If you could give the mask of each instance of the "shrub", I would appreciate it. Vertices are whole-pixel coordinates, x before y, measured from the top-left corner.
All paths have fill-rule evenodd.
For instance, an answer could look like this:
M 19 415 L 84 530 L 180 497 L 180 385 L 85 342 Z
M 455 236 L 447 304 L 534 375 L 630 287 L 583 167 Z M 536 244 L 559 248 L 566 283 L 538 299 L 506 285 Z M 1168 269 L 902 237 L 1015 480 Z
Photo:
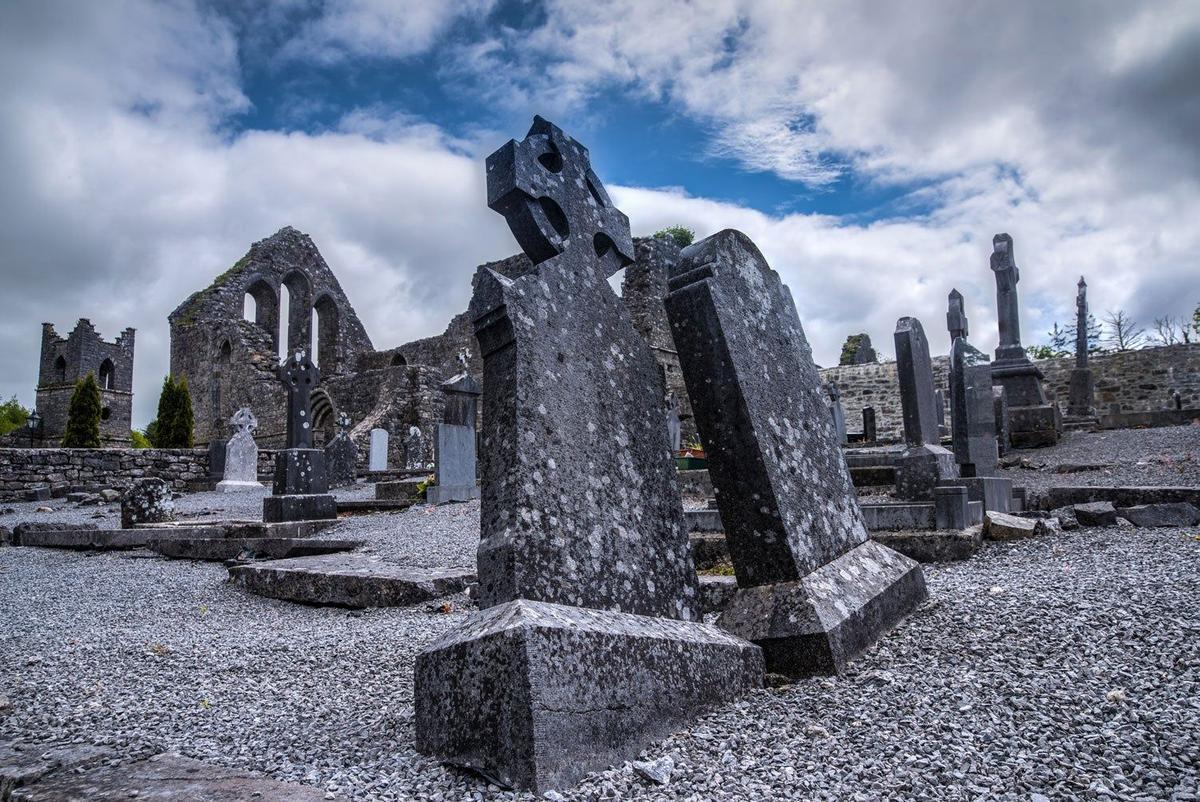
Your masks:
M 133 430 L 131 433 L 131 437 L 132 447 L 136 449 L 145 449 L 153 447 L 148 435 L 138 430 Z
M 695 239 L 695 233 L 693 230 L 680 225 L 675 225 L 663 229 L 655 233 L 654 237 L 664 236 L 671 237 L 680 248 L 688 247 Z
M 25 427 L 30 411 L 21 406 L 15 395 L 7 401 L 0 403 L 0 436 L 3 436 L 17 429 Z
M 169 375 L 164 378 L 158 406 L 157 417 L 147 428 L 146 433 L 150 442 L 157 448 L 191 448 L 194 442 L 194 417 L 186 378 L 182 378 L 177 383 Z
M 101 402 L 99 389 L 93 374 L 89 373 L 85 378 L 77 382 L 70 401 L 65 434 L 61 446 L 68 448 L 100 448 L 100 434 Z

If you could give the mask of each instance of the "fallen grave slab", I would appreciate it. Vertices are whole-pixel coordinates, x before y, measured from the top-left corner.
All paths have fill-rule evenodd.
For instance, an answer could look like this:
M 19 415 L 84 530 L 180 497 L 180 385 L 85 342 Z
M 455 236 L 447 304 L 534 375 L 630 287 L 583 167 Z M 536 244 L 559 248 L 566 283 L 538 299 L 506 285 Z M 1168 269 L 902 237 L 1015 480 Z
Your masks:
M 1161 504 L 1185 502 L 1200 507 L 1200 487 L 1192 486 L 1150 486 L 1082 487 L 1060 486 L 1047 488 L 1041 504 L 1044 509 L 1052 509 L 1084 503 L 1103 501 L 1111 502 L 1115 507 L 1128 507 L 1149 504 Z
M 115 766 L 105 766 L 78 773 L 61 771 L 13 792 L 11 802 L 124 802 L 135 798 L 143 802 L 237 802 L 252 799 L 262 802 L 313 802 L 327 798 L 323 791 L 312 787 L 276 781 L 258 773 L 223 767 L 176 755 L 163 754 L 138 762 Z
M 270 524 L 259 522 L 223 522 L 219 523 L 173 526 L 137 527 L 130 529 L 83 529 L 77 528 L 31 529 L 21 527 L 15 543 L 20 546 L 82 550 L 119 550 L 150 547 L 154 543 L 175 540 L 187 540 L 268 537 L 300 538 L 312 536 L 325 527 L 313 524 L 327 522 L 293 522 Z
M 359 608 L 407 606 L 462 592 L 476 577 L 475 572 L 467 569 L 414 569 L 387 562 L 376 556 L 361 554 L 335 554 L 279 560 L 230 567 L 230 580 L 257 595 L 305 604 Z
M 1105 501 L 1074 504 L 1071 508 L 1078 523 L 1083 526 L 1093 527 L 1116 526 L 1117 513 L 1111 502 Z
M 1138 527 L 1190 527 L 1200 523 L 1200 510 L 1195 505 L 1185 502 L 1157 503 L 1118 508 L 1114 513 Z
M 988 511 L 984 517 L 983 536 L 990 540 L 1011 540 L 1048 535 L 1053 531 L 1050 523 L 1045 519 L 1026 518 L 992 511 Z
M 15 790 L 33 784 L 46 777 L 60 772 L 98 764 L 116 757 L 116 753 L 109 748 L 80 744 L 51 745 L 28 743 L 0 743 L 0 800 L 8 800 Z
M 978 551 L 982 544 L 982 525 L 975 525 L 962 530 L 904 531 L 878 531 L 871 534 L 872 539 L 908 557 L 922 563 L 935 563 L 959 561 L 968 559 Z
M 417 504 L 423 503 L 422 499 L 371 499 L 337 500 L 337 510 L 338 514 L 350 513 L 348 514 L 403 511 Z
M 201 538 L 160 540 L 149 544 L 152 550 L 169 559 L 182 559 L 202 561 L 253 560 L 275 560 L 328 554 L 353 550 L 362 545 L 362 541 L 346 540 L 330 540 L 278 537 L 259 538 Z

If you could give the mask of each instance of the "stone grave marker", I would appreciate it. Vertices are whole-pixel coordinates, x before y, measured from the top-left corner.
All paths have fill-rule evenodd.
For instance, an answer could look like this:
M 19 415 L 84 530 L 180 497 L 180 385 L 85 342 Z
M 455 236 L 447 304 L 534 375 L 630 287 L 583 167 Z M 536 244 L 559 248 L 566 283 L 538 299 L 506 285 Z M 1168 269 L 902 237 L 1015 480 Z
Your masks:
M 481 390 L 477 381 L 466 370 L 440 386 L 446 400 L 443 421 L 438 424 L 435 446 L 435 472 L 436 484 L 427 488 L 426 499 L 431 505 L 455 501 L 466 501 L 480 497 L 480 490 L 477 484 L 476 433 L 477 405 Z
M 329 487 L 324 450 L 313 448 L 310 416 L 311 394 L 320 380 L 320 372 L 304 352 L 296 352 L 278 367 L 278 375 L 288 391 L 287 447 L 276 452 L 273 494 L 264 498 L 264 522 L 331 519 L 336 518 L 336 500 L 328 492 Z
M 376 472 L 388 470 L 388 462 L 389 434 L 387 430 L 380 428 L 370 430 L 369 461 L 368 471 Z
M 1076 324 L 1075 367 L 1070 374 L 1068 394 L 1068 415 L 1074 418 L 1095 418 L 1093 375 L 1088 363 L 1089 358 L 1087 333 L 1088 317 L 1087 286 L 1082 275 L 1078 281 L 1076 304 L 1077 309 Z
M 168 522 L 175 519 L 175 508 L 170 486 L 166 481 L 160 478 L 147 477 L 136 479 L 121 497 L 121 510 L 122 528 L 131 528 L 139 524 Z
M 606 279 L 633 259 L 627 218 L 613 206 L 581 145 L 539 116 L 522 142 L 510 141 L 487 159 L 488 205 L 503 216 L 534 266 L 515 279 L 483 267 L 476 275 L 470 310 L 483 359 L 482 536 L 478 553 L 478 611 L 417 656 L 415 675 L 416 745 L 419 752 L 478 770 L 509 786 L 541 792 L 570 784 L 590 771 L 631 759 L 648 744 L 682 726 L 704 708 L 739 695 L 762 682 L 762 653 L 756 646 L 700 621 L 700 598 L 667 434 L 662 385 L 654 358 Z
M 864 442 L 876 442 L 878 437 L 877 432 L 877 421 L 876 412 L 873 407 L 864 407 L 862 410 L 863 426 L 863 438 Z
M 790 676 L 843 671 L 847 662 L 926 597 L 925 583 L 920 565 L 869 538 L 816 368 L 790 293 L 751 240 L 739 231 L 725 230 L 686 248 L 671 275 L 666 306 L 714 487 L 739 590 L 719 620 L 720 626 L 763 647 L 768 670 Z
M 235 431 L 226 445 L 223 477 L 216 487 L 218 492 L 238 492 L 250 490 L 263 490 L 263 486 L 258 480 L 258 464 L 259 450 L 253 438 L 253 434 L 257 427 L 257 420 L 250 407 L 243 407 L 232 416 L 231 421 Z
M 357 466 L 358 450 L 349 433 L 351 422 L 349 417 L 344 411 L 338 413 L 337 422 L 338 432 L 324 448 L 330 488 L 354 485 L 357 477 L 356 470 Z
M 680 415 L 680 403 L 676 394 L 672 392 L 668 394 L 667 409 L 667 424 L 668 438 L 672 455 L 678 454 L 682 444 L 682 423 Z
M 420 470 L 426 467 L 424 456 L 424 439 L 420 428 L 414 425 L 409 427 L 404 443 L 405 450 L 406 470 Z
M 828 392 L 830 413 L 839 444 L 846 444 L 848 440 L 845 413 L 840 397 L 840 391 L 836 384 L 830 381 L 826 386 Z
M 927 340 L 920 321 L 911 317 L 899 318 L 894 336 L 903 421 L 907 448 L 896 464 L 896 491 L 899 498 L 911 501 L 931 499 L 933 488 L 940 482 L 959 477 L 953 453 L 939 445 L 940 437 L 936 413 L 932 369 Z

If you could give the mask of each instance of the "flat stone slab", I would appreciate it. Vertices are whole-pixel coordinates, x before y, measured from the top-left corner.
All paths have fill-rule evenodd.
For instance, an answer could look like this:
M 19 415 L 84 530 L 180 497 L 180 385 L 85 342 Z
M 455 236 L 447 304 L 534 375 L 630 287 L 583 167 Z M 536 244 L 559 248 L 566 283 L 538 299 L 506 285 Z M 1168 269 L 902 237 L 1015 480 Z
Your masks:
M 723 532 L 724 528 L 719 510 L 715 509 L 700 509 L 698 510 L 685 510 L 684 515 L 689 533 L 700 532 Z
M 415 499 L 418 485 L 425 480 L 428 476 L 422 476 L 392 481 L 380 481 L 375 484 L 375 499 L 380 500 L 410 500 Z
M 259 538 L 263 537 L 292 538 L 310 537 L 325 527 L 311 522 L 293 522 L 277 524 L 266 524 L 259 522 L 221 522 L 223 523 L 154 527 L 137 527 L 130 529 L 39 529 L 33 530 L 19 529 L 19 538 L 15 545 L 35 547 L 81 550 L 120 550 L 149 547 L 153 544 L 174 540 L 217 540 L 231 538 Z
M 1118 508 L 1116 514 L 1138 527 L 1191 527 L 1200 523 L 1200 510 L 1195 505 L 1185 502 L 1157 503 Z
M 959 531 L 949 530 L 920 531 L 872 532 L 871 539 L 921 563 L 935 563 L 959 561 L 968 559 L 978 551 L 982 544 L 982 525 L 975 525 Z
M 1108 501 L 1100 501 L 1080 504 L 1075 504 L 1071 508 L 1079 525 L 1091 527 L 1112 526 L 1116 525 L 1117 513 L 1112 503 Z
M 382 499 L 337 500 L 337 514 L 350 513 L 348 514 L 361 514 L 377 512 L 387 512 L 402 511 L 422 502 L 418 499 Z
M 935 505 L 931 502 L 926 503 L 906 503 L 862 504 L 861 508 L 868 531 L 927 529 L 931 530 L 936 528 L 936 518 Z
M 305 604 L 359 608 L 407 606 L 462 592 L 476 577 L 475 572 L 467 569 L 414 569 L 387 562 L 376 556 L 361 554 L 335 554 L 273 561 L 230 567 L 230 580 L 257 595 Z
M 204 561 L 253 560 L 274 560 L 327 554 L 350 551 L 362 545 L 362 541 L 346 540 L 267 537 L 269 538 L 208 538 L 158 540 L 149 545 L 152 550 L 167 558 Z
M 1 743 L 0 748 L 0 800 L 8 800 L 13 792 L 60 772 L 101 763 L 117 757 L 116 753 L 110 748 L 76 744 L 55 745 L 24 743 Z
M 1055 509 L 1061 507 L 1090 502 L 1105 501 L 1111 502 L 1115 507 L 1127 507 L 1141 505 L 1186 502 L 1200 508 L 1200 487 L 1192 486 L 1120 486 L 1080 487 L 1060 486 L 1047 488 L 1044 497 L 1044 509 Z
M 253 799 L 259 802 L 313 802 L 326 799 L 323 791 L 312 787 L 276 781 L 254 772 L 227 768 L 176 755 L 163 754 L 138 762 L 116 766 L 105 766 L 78 773 L 60 771 L 27 787 L 17 789 L 11 796 L 12 802 L 127 802 L 132 798 L 143 802 L 240 802 Z
M 1008 514 L 989 511 L 984 515 L 983 536 L 990 540 L 1013 540 L 1046 535 L 1051 533 L 1051 528 L 1045 519 L 1026 518 Z

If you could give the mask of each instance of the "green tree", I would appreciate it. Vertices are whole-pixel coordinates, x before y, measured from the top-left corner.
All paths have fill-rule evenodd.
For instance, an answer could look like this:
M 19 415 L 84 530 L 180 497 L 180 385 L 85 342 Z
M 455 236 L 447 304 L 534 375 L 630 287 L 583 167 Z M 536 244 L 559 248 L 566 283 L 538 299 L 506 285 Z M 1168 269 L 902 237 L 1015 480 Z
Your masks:
M 7 401 L 0 403 L 0 437 L 25 426 L 30 412 L 21 405 L 15 395 Z
M 146 433 L 153 446 L 159 448 L 165 448 L 172 435 L 170 428 L 175 402 L 175 384 L 168 374 L 164 379 L 160 393 L 156 419 L 147 426 Z
M 144 449 L 151 448 L 152 444 L 149 438 L 144 432 L 136 430 L 131 430 L 131 443 L 133 448 L 138 449 Z
M 173 427 L 175 448 L 192 448 L 194 444 L 194 417 L 188 384 L 186 377 L 182 377 L 176 385 L 175 414 Z
M 156 420 L 147 426 L 146 433 L 149 440 L 156 448 L 191 448 L 194 441 L 194 417 L 186 378 L 182 378 L 176 383 L 169 374 L 164 380 L 159 401 Z
M 93 374 L 89 373 L 85 378 L 77 382 L 70 401 L 66 429 L 61 445 L 66 448 L 100 448 L 100 435 L 101 401 L 99 389 Z
M 654 237 L 664 236 L 671 237 L 680 248 L 684 248 L 691 244 L 695 239 L 695 233 L 693 230 L 680 225 L 675 225 L 663 229 L 655 233 Z

